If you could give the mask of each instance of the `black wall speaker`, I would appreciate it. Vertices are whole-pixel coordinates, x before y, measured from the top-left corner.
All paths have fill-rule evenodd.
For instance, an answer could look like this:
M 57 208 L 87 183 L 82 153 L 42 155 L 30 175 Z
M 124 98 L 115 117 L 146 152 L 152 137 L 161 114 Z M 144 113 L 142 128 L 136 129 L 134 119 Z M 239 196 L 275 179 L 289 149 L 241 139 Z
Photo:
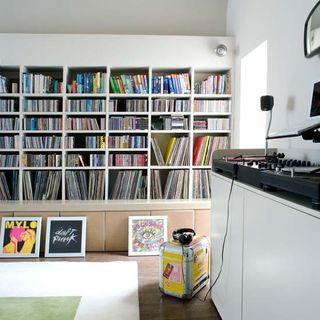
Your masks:
M 270 95 L 264 95 L 266 96 L 261 96 L 260 101 L 261 110 L 264 111 L 269 111 L 273 108 L 274 104 L 274 97 Z

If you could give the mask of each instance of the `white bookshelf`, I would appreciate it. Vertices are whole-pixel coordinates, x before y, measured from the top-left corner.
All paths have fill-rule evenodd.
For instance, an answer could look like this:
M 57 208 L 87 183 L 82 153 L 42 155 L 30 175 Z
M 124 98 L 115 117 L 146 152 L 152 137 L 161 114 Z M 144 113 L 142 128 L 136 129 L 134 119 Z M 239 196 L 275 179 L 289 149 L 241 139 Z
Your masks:
M 188 192 L 187 200 L 193 200 L 194 183 L 193 178 L 196 170 L 210 170 L 211 166 L 207 164 L 199 165 L 192 164 L 195 139 L 200 136 L 222 136 L 231 138 L 232 130 L 199 130 L 194 127 L 194 121 L 210 118 L 229 119 L 231 129 L 232 108 L 225 112 L 193 111 L 194 101 L 231 101 L 233 94 L 203 94 L 195 93 L 194 88 L 195 82 L 204 80 L 210 74 L 231 73 L 230 69 L 217 69 L 198 70 L 191 67 L 181 68 L 165 68 L 139 67 L 117 68 L 102 66 L 0 66 L 0 74 L 6 76 L 13 81 L 17 81 L 19 93 L 0 93 L 0 99 L 13 99 L 17 101 L 18 109 L 12 112 L 0 112 L 0 117 L 19 118 L 20 126 L 19 130 L 0 130 L 0 137 L 19 135 L 19 148 L 0 148 L 0 155 L 11 154 L 19 154 L 19 167 L 0 167 L 0 172 L 18 171 L 18 200 L 24 201 L 23 190 L 23 172 L 28 171 L 34 174 L 38 171 L 60 171 L 62 175 L 60 185 L 58 200 L 68 200 L 67 189 L 66 172 L 73 171 L 78 172 L 103 171 L 105 196 L 104 201 L 109 201 L 108 196 L 116 180 L 117 172 L 123 171 L 141 170 L 146 177 L 146 200 L 152 200 L 151 193 L 151 170 L 160 170 L 162 188 L 164 188 L 168 174 L 172 170 L 185 170 L 189 171 Z M 168 142 L 171 137 L 189 137 L 188 165 L 169 165 L 161 166 L 156 164 L 150 141 L 152 137 L 158 140 L 163 156 Z M 190 80 L 190 92 L 182 94 L 162 93 L 152 93 L 152 76 L 187 73 Z M 110 76 L 118 76 L 122 74 L 133 75 L 143 74 L 148 78 L 148 93 L 113 93 L 110 83 Z M 40 74 L 50 76 L 62 83 L 61 93 L 29 93 L 24 91 L 23 73 Z M 97 73 L 95 72 L 106 73 L 103 93 L 76 93 L 70 92 L 70 86 L 78 73 Z M 41 155 L 58 154 L 62 156 L 62 165 L 58 167 L 27 167 L 22 165 L 21 159 L 23 154 L 32 154 Z M 109 120 L 114 117 L 139 117 L 147 119 L 148 128 L 135 130 L 121 129 L 110 129 Z M 62 120 L 62 130 L 30 130 L 24 128 L 23 121 L 27 118 L 53 118 Z M 109 137 L 127 136 L 144 136 L 148 142 L 144 147 L 134 148 L 113 148 L 109 146 L 108 141 Z M 163 116 L 187 118 L 188 129 L 158 130 L 152 128 L 153 120 Z M 105 119 L 105 129 L 93 130 L 69 130 L 66 123 L 69 118 L 83 118 L 97 119 L 99 124 L 100 119 Z M 146 155 L 146 166 L 113 166 L 108 163 L 109 156 L 117 154 L 137 155 Z M 105 156 L 105 166 L 75 166 L 71 167 L 66 165 L 66 157 L 71 154 L 81 154 L 88 165 L 88 156 L 96 154 Z M 24 146 L 25 137 L 41 137 L 61 137 L 61 146 L 57 148 L 35 148 L 29 149 Z M 67 109 L 68 100 L 100 100 L 104 102 L 105 110 L 101 111 L 71 111 Z M 153 102 L 160 99 L 189 101 L 190 109 L 186 111 L 153 111 Z M 109 106 L 112 100 L 144 100 L 147 104 L 147 111 L 129 111 L 123 110 L 109 111 Z M 58 100 L 59 110 L 54 112 L 46 111 L 24 111 L 24 104 L 25 100 Z M 103 137 L 104 144 L 103 148 L 85 148 L 85 137 Z M 65 145 L 68 137 L 74 137 L 76 145 L 72 148 Z

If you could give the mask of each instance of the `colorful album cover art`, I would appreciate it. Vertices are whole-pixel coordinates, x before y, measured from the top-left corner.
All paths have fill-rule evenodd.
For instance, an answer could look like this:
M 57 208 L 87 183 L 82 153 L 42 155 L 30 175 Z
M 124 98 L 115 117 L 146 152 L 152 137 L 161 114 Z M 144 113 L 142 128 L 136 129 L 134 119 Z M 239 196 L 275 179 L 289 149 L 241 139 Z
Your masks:
M 159 252 L 160 245 L 166 241 L 166 222 L 165 218 L 160 218 L 152 219 L 154 218 L 140 219 L 132 219 L 130 229 L 131 227 L 131 233 L 132 253 L 145 253 L 152 252 L 154 253 Z
M 20 218 L 22 219 L 14 218 L 3 218 L 1 232 L 1 254 L 7 256 L 20 256 L 18 255 L 29 256 L 27 255 L 33 256 L 37 255 L 39 251 L 39 238 L 41 230 L 41 218 Z

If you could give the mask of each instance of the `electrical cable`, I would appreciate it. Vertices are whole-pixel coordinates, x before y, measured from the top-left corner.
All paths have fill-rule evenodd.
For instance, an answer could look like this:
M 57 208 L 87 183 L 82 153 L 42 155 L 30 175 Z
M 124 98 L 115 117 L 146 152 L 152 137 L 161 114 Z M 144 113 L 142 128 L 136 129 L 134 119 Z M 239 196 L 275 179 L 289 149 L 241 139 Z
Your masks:
M 226 239 L 228 234 L 229 227 L 230 209 L 230 204 L 231 196 L 233 188 L 235 177 L 233 177 L 231 183 L 228 199 L 227 210 L 227 214 L 226 227 L 224 236 L 223 241 L 221 255 L 221 263 L 220 268 L 218 274 L 216 278 L 210 287 L 205 295 L 204 299 L 197 297 L 201 302 L 205 302 L 208 296 L 212 289 L 215 285 L 220 277 L 220 276 L 222 272 L 224 261 L 224 255 Z
M 270 114 L 268 126 L 265 140 L 265 155 L 267 158 L 268 144 L 268 138 L 271 125 L 272 119 L 272 108 L 270 111 Z

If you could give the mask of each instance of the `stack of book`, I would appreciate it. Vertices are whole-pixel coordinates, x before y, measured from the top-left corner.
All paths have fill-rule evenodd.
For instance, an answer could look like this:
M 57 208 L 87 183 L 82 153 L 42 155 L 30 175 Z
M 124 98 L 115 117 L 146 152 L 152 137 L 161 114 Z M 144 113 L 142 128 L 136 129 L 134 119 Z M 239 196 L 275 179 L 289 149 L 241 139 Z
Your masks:
M 19 118 L 0 118 L 0 130 L 6 131 L 10 131 L 19 130 Z
M 196 130 L 207 130 L 207 120 L 194 120 L 193 123 L 193 129 Z
M 190 81 L 189 74 L 187 73 L 183 73 L 181 74 L 173 74 L 162 76 L 153 76 L 152 79 L 152 93 L 166 94 L 170 93 L 175 94 L 187 94 L 191 92 L 190 85 Z
M 0 136 L 0 149 L 14 149 L 19 148 L 19 136 L 17 135 L 13 135 L 15 136 Z
M 33 173 L 29 171 L 23 171 L 23 192 L 25 200 L 57 200 L 61 182 L 62 172 L 60 171 L 49 171 L 37 171 Z M 34 179 L 32 179 L 32 174 L 34 174 Z
M 16 99 L 0 99 L 0 112 L 14 112 L 18 111 L 19 106 L 18 104 L 18 100 Z
M 51 99 L 49 100 L 23 100 L 23 111 L 26 112 L 57 112 L 61 111 L 61 107 L 62 101 L 57 99 Z
M 103 99 L 69 99 L 67 105 L 67 112 L 105 112 L 106 108 L 106 101 Z
M 195 83 L 195 89 L 194 87 L 195 94 L 226 94 L 230 93 L 230 77 L 229 73 L 225 74 L 217 74 L 209 75 L 207 79 L 202 81 L 201 83 Z
M 110 117 L 109 120 L 109 129 L 112 130 L 146 130 L 148 127 L 148 117 L 138 117 L 132 116 L 124 117 L 120 117 L 116 116 L 118 117 Z
M 127 75 L 123 74 L 119 76 L 111 76 L 110 79 L 110 83 L 111 89 L 113 93 L 130 94 L 145 94 L 149 92 L 148 85 L 148 79 L 146 75 Z
M 9 93 L 10 87 L 10 82 L 8 78 L 4 76 L 0 75 L 0 93 Z
M 22 83 L 23 93 L 34 93 L 39 94 L 58 93 L 62 93 L 62 82 L 58 82 L 60 81 L 55 79 L 51 76 L 48 76 L 41 74 L 23 73 Z
M 109 200 L 126 200 L 147 199 L 147 179 L 142 170 L 129 170 L 127 171 L 120 171 L 118 172 L 113 186 L 109 195 Z
M 123 136 L 109 136 L 108 139 L 108 144 L 109 148 L 147 148 L 148 144 L 148 138 L 149 137 L 145 136 L 121 135 Z
M 213 118 L 208 118 L 207 120 L 207 124 L 208 130 L 229 130 L 230 128 L 230 119 L 226 118 L 217 119 Z
M 97 94 L 106 92 L 106 73 L 98 72 L 94 73 L 80 73 L 76 74 L 76 79 L 72 81 L 72 84 L 68 86 L 68 89 L 69 93 L 78 94 L 88 93 L 92 93 Z
M 148 102 L 147 100 L 139 99 L 114 99 L 109 102 L 109 111 L 112 112 L 147 112 L 148 110 Z
M 152 129 L 155 130 L 188 130 L 189 126 L 188 125 L 189 118 L 182 116 L 161 116 L 157 117 L 157 116 L 152 118 Z
M 67 129 L 70 130 L 105 130 L 106 128 L 106 119 L 104 118 L 99 118 L 99 123 L 97 118 L 79 118 L 74 117 L 70 118 L 70 116 L 67 120 Z
M 211 165 L 212 161 L 212 155 L 215 150 L 228 148 L 229 138 L 224 136 L 197 136 L 194 142 L 193 161 L 193 165 L 196 166 L 207 165 Z
M 194 112 L 207 112 L 226 113 L 230 112 L 231 108 L 231 100 L 194 100 Z
M 0 167 L 18 167 L 19 165 L 19 155 L 17 154 L 1 154 L 0 157 Z
M 27 167 L 61 167 L 62 163 L 62 155 L 60 154 L 22 154 L 21 158 L 22 166 Z
M 194 170 L 193 175 L 193 198 L 196 199 L 203 199 L 210 198 L 211 191 L 210 184 L 210 171 L 208 170 Z
M 166 99 L 154 99 L 153 102 L 153 111 L 156 112 L 190 112 L 190 107 L 191 103 L 190 100 Z
M 18 171 L 14 171 L 10 172 L 0 172 L 0 201 L 13 200 L 18 200 Z M 11 182 L 11 188 L 9 188 L 8 180 Z M 8 179 L 7 181 L 7 176 L 9 178 Z
M 93 170 L 88 172 L 84 171 L 66 171 L 66 182 L 67 200 L 103 200 L 104 196 L 105 176 L 104 171 L 100 170 Z M 87 177 L 89 173 L 89 178 Z
M 62 137 L 60 136 L 25 136 L 24 139 L 24 148 L 29 149 L 57 149 L 61 148 L 61 143 Z
M 146 166 L 147 164 L 147 154 L 109 154 L 109 166 Z
M 170 170 L 168 175 L 167 178 L 166 183 L 164 188 L 163 199 L 188 199 L 188 195 L 189 175 L 189 171 L 187 170 Z
M 23 119 L 24 127 L 25 130 L 62 130 L 62 118 L 37 118 L 33 117 L 29 118 L 29 117 Z
M 160 176 L 160 171 L 158 170 L 151 170 L 151 198 L 154 199 L 162 199 L 163 196 L 162 191 Z

